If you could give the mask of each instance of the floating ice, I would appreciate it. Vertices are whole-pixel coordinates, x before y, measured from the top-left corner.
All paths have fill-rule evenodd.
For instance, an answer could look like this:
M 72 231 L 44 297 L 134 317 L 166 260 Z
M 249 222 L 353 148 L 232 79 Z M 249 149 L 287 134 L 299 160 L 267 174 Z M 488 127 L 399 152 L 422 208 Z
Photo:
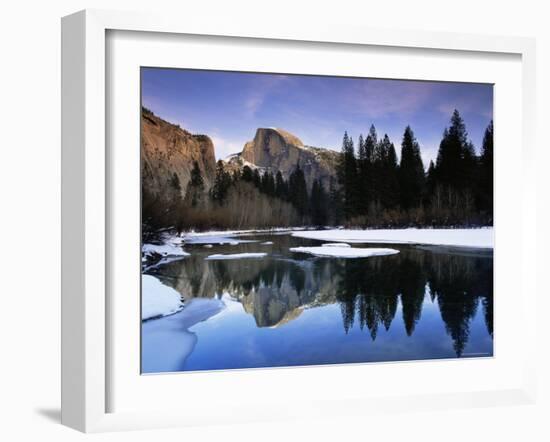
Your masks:
M 320 257 L 351 258 L 364 258 L 374 256 L 380 256 L 397 254 L 399 251 L 394 249 L 384 248 L 353 248 L 349 247 L 322 246 L 318 247 L 301 247 L 289 248 L 292 252 L 309 254 Z
M 219 254 L 211 255 L 204 259 L 209 260 L 221 260 L 238 259 L 261 258 L 265 257 L 268 253 L 239 253 L 235 254 Z

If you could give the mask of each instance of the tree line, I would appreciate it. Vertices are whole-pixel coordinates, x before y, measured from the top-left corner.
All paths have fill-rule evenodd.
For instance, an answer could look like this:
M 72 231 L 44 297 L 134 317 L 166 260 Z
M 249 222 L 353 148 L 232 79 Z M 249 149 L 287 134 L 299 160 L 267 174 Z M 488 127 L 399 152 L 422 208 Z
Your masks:
M 173 228 L 179 232 L 192 229 L 221 229 L 266 228 L 280 226 L 295 226 L 309 224 L 310 195 L 308 192 L 304 174 L 298 164 L 287 180 L 278 171 L 274 176 L 269 170 L 263 173 L 246 165 L 242 170 L 229 171 L 223 161 L 219 160 L 216 165 L 214 182 L 210 190 L 207 190 L 198 163 L 194 162 L 191 170 L 190 179 L 184 193 L 177 173 L 170 177 L 162 195 L 152 195 L 146 188 L 142 188 L 142 231 L 145 239 L 153 239 L 162 229 Z M 319 201 L 325 201 L 323 191 L 317 190 L 313 193 Z M 316 182 L 315 189 L 320 189 L 320 185 Z
M 338 187 L 330 193 L 333 223 L 360 226 L 423 226 L 492 225 L 493 219 L 493 124 L 491 120 L 485 131 L 480 156 L 476 155 L 473 143 L 469 140 L 465 123 L 456 109 L 452 114 L 449 127 L 444 130 L 435 164 L 432 160 L 425 172 L 420 146 L 410 125 L 405 128 L 401 143 L 401 156 L 398 162 L 395 146 L 386 133 L 380 140 L 373 124 L 366 137 L 359 135 L 357 151 L 352 138 L 345 132 L 340 159 L 337 170 Z
M 436 161 L 431 161 L 426 172 L 422 159 L 420 146 L 410 125 L 405 128 L 401 143 L 401 153 L 399 162 L 394 144 L 386 134 L 379 139 L 373 124 L 365 137 L 359 136 L 356 150 L 352 137 L 345 132 L 335 177 L 330 179 L 327 187 L 319 180 L 314 180 L 309 190 L 302 167 L 298 163 L 286 180 L 279 170 L 275 173 L 245 166 L 240 170 L 230 171 L 222 160 L 217 161 L 214 182 L 208 192 L 198 164 L 194 161 L 189 182 L 184 193 L 178 177 L 175 173 L 170 177 L 162 195 L 152 195 L 146 188 L 142 188 L 142 220 L 144 236 L 153 235 L 161 228 L 174 228 L 180 231 L 191 229 L 263 228 L 282 226 L 314 226 L 341 225 L 367 227 L 493 225 L 493 122 L 489 124 L 485 132 L 480 155 L 476 155 L 474 147 L 468 136 L 464 122 L 456 109 L 451 118 L 449 127 L 444 130 Z

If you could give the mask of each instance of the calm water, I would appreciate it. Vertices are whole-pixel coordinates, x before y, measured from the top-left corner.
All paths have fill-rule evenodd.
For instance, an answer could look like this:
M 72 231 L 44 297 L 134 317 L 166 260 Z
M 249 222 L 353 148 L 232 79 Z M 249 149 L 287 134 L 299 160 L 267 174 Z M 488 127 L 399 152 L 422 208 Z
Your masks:
M 412 246 L 386 245 L 401 252 L 397 255 L 356 259 L 319 258 L 289 252 L 289 248 L 302 245 L 320 245 L 321 242 L 280 235 L 261 235 L 242 238 L 259 242 L 205 248 L 201 245 L 187 246 L 192 256 L 146 271 L 180 293 L 185 302 L 194 307 L 195 314 L 189 315 L 190 309 L 164 318 L 143 322 L 142 327 L 142 373 L 327 364 L 489 356 L 493 355 L 493 252 L 457 252 L 439 248 L 423 249 Z M 260 252 L 268 252 L 268 257 L 259 259 L 208 261 L 204 257 L 217 253 Z M 385 247 L 365 244 L 353 247 Z M 272 241 L 274 245 L 261 245 L 266 241 Z

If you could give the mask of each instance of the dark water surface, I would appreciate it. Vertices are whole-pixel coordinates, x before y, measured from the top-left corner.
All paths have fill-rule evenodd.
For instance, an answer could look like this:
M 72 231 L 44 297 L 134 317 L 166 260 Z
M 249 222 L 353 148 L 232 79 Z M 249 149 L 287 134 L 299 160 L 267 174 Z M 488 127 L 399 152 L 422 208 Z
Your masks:
M 179 292 L 186 303 L 194 302 L 195 311 L 204 310 L 205 314 L 190 316 L 185 310 L 174 315 L 142 323 L 142 373 L 370 362 L 489 356 L 493 355 L 493 252 L 450 250 L 438 247 L 426 248 L 404 245 L 354 244 L 353 247 L 389 247 L 399 250 L 400 254 L 358 259 L 319 258 L 290 252 L 289 247 L 321 245 L 320 241 L 297 238 L 285 234 L 248 236 L 241 238 L 258 242 L 233 245 L 214 245 L 211 249 L 200 245 L 185 246 L 190 257 L 145 271 Z M 267 251 L 266 258 L 215 261 L 205 260 L 208 255 Z M 220 300 L 226 306 L 220 311 L 210 307 Z M 264 241 L 273 241 L 273 245 L 263 245 Z

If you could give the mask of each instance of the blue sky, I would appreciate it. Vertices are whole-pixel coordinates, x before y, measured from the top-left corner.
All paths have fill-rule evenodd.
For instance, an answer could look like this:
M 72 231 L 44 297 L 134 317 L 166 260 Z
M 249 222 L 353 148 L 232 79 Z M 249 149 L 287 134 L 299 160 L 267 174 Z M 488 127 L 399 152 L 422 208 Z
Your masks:
M 395 145 L 399 156 L 402 134 L 407 124 L 411 126 L 420 144 L 426 168 L 430 159 L 435 159 L 443 130 L 448 125 L 452 110 L 458 109 L 465 121 L 470 138 L 479 152 L 484 130 L 493 117 L 493 85 L 481 84 L 331 77 L 152 68 L 142 68 L 142 103 L 160 117 L 170 122 L 178 124 L 190 132 L 207 134 L 213 139 L 217 159 L 241 151 L 245 142 L 253 139 L 257 127 L 276 127 L 284 129 L 297 136 L 307 145 L 340 150 L 343 133 L 347 130 L 356 143 L 360 133 L 366 134 L 371 124 L 376 126 L 379 137 L 387 133 Z

